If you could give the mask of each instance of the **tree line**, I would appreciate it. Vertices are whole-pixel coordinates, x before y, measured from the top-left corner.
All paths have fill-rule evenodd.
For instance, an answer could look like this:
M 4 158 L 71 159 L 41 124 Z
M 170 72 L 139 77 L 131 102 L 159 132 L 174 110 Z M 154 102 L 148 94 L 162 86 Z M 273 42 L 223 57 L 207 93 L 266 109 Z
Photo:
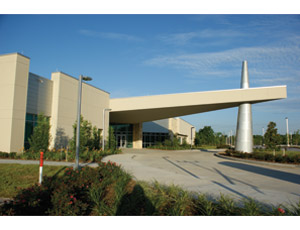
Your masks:
M 234 144 L 235 142 L 235 137 L 223 134 L 220 132 L 214 132 L 211 126 L 205 126 L 197 132 L 196 131 L 195 144 L 196 146 L 207 145 L 211 145 L 216 146 Z M 279 145 L 287 145 L 287 135 L 278 134 L 278 131 L 276 127 L 276 122 L 269 122 L 268 127 L 264 135 L 265 136 L 259 135 L 253 135 L 253 141 L 254 145 L 263 145 L 270 149 L 275 149 Z M 300 130 L 296 130 L 292 135 L 289 135 L 289 145 L 300 145 Z

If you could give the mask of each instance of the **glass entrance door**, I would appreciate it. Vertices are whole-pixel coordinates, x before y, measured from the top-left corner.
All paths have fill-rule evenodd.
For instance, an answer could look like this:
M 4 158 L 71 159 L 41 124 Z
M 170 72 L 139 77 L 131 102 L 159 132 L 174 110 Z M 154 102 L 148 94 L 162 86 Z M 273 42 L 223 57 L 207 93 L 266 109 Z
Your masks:
M 126 135 L 122 134 L 118 134 L 116 135 L 117 143 L 117 147 L 120 148 L 126 148 L 126 143 L 127 143 L 126 139 Z

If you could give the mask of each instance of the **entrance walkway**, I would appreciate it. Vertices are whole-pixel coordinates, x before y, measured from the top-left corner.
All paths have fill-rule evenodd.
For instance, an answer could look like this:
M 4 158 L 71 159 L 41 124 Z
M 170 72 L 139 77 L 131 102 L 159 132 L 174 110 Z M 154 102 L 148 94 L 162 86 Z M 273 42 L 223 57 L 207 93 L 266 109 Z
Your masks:
M 214 156 L 215 151 L 186 150 L 178 151 L 170 151 L 152 150 L 144 149 L 140 150 L 132 149 L 124 149 L 123 154 L 115 155 L 111 155 L 104 158 L 104 162 L 109 160 L 121 165 L 124 169 L 130 173 L 138 180 L 142 180 L 150 182 L 155 181 L 168 185 L 173 184 L 178 185 L 189 191 L 205 193 L 214 196 L 219 196 L 220 193 L 229 195 L 237 200 L 249 197 L 264 203 L 276 205 L 277 204 L 286 204 L 299 202 L 300 198 L 300 167 L 291 167 L 256 164 L 224 159 Z

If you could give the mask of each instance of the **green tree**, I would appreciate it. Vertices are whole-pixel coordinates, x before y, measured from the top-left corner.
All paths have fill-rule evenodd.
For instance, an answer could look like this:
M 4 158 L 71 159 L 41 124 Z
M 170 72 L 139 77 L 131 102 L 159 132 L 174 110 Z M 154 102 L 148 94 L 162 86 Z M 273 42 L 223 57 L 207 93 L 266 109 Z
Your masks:
M 114 151 L 115 149 L 116 151 L 116 144 L 117 146 L 116 139 L 114 134 L 114 130 L 112 126 L 110 126 L 109 129 L 108 141 L 108 145 L 105 145 L 106 150 L 107 148 Z
M 198 129 L 200 130 L 196 133 L 195 144 L 198 145 L 214 145 L 216 137 L 215 137 L 213 129 L 212 130 L 211 126 L 206 126 L 202 129 Z
M 43 151 L 47 151 L 50 143 L 50 137 L 51 139 L 50 130 L 50 125 L 49 118 L 43 115 L 44 114 L 39 114 L 37 120 L 37 124 L 34 128 L 32 136 L 29 139 L 30 151 L 36 152 Z
M 277 132 L 276 123 L 271 121 L 272 122 L 269 122 L 267 130 L 264 136 L 265 144 L 268 149 L 275 149 L 276 147 L 280 142 L 280 136 Z
M 295 132 L 294 133 L 292 136 L 292 144 L 294 145 L 298 145 L 300 142 L 300 130 L 298 130 Z
M 263 143 L 263 136 L 261 135 L 253 135 L 253 141 L 254 145 L 262 145 Z
M 99 150 L 100 148 L 101 135 L 101 131 L 99 128 L 98 130 L 96 126 L 94 126 L 92 132 L 92 142 L 90 147 L 91 149 L 95 149 Z
M 215 143 L 217 146 L 221 145 L 225 145 L 226 143 L 226 136 L 224 135 L 220 132 L 217 132 L 213 135 L 215 135 Z
M 80 152 L 82 152 L 86 150 L 87 149 L 91 150 L 94 149 L 100 149 L 100 138 L 101 140 L 100 130 L 95 126 L 93 127 L 91 123 L 83 118 L 83 116 L 81 116 L 80 121 Z M 70 149 L 74 151 L 75 151 L 76 147 L 76 138 L 77 122 L 76 120 L 73 126 L 73 137 L 71 141 L 70 142 Z

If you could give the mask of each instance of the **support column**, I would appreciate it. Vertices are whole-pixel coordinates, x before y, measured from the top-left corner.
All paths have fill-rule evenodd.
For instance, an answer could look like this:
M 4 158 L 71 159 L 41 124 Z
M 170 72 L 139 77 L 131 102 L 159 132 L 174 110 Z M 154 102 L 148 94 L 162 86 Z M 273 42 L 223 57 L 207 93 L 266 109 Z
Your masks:
M 143 136 L 142 127 L 143 123 L 136 123 L 138 124 L 133 124 L 133 148 L 136 149 L 141 149 L 143 146 L 142 139 L 143 141 Z
M 253 141 L 252 120 L 252 113 L 251 104 L 249 103 L 244 103 L 239 106 L 236 134 L 235 149 L 237 151 L 251 153 L 253 152 Z M 249 83 L 248 70 L 247 61 L 243 61 L 242 68 L 241 84 L 241 88 L 244 89 L 249 88 Z

